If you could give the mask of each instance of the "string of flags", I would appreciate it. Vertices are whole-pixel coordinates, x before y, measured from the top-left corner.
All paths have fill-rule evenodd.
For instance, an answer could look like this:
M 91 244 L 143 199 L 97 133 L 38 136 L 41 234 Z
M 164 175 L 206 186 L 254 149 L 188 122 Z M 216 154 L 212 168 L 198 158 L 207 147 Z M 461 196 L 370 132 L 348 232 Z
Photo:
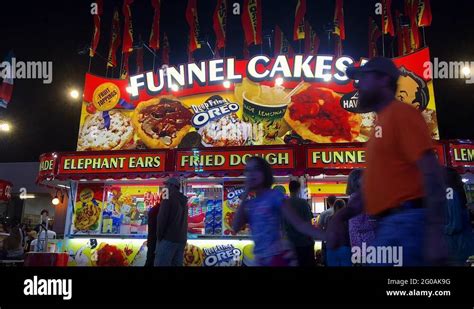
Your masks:
M 164 32 L 160 33 L 161 0 L 150 0 L 153 11 L 153 17 L 148 42 L 141 42 L 138 46 L 134 44 L 134 32 L 132 18 L 132 8 L 133 0 L 123 0 L 122 10 L 123 20 L 123 30 L 120 24 L 120 11 L 115 7 L 113 11 L 112 24 L 107 57 L 107 68 L 114 68 L 119 67 L 119 78 L 127 78 L 129 71 L 129 58 L 132 51 L 136 56 L 136 63 L 137 71 L 143 71 L 143 46 L 153 53 L 153 68 L 155 63 L 155 56 L 161 51 L 161 64 L 169 64 L 169 55 L 170 49 L 168 37 Z M 377 18 L 370 17 L 368 25 L 368 57 L 373 57 L 379 55 L 379 42 L 382 37 L 382 47 L 385 47 L 384 37 L 388 36 L 397 43 L 397 55 L 404 55 L 412 52 L 423 46 L 420 30 L 430 26 L 432 22 L 431 4 L 429 0 L 404 0 L 404 8 L 403 12 L 396 10 L 392 16 L 392 0 L 382 0 L 382 12 L 379 27 Z M 193 53 L 204 45 L 210 48 L 214 58 L 224 55 L 227 42 L 227 12 L 232 9 L 229 5 L 228 0 L 217 0 L 212 17 L 212 28 L 216 39 L 214 48 L 210 46 L 208 42 L 203 43 L 199 19 L 198 2 L 203 0 L 187 0 L 184 16 L 188 26 L 187 51 L 189 60 L 193 60 Z M 295 51 L 292 45 L 292 41 L 300 42 L 298 53 L 314 55 L 318 53 L 321 42 L 320 38 L 312 26 L 306 15 L 307 11 L 307 0 L 295 0 L 295 7 L 293 28 L 291 41 L 286 37 L 281 28 L 277 24 L 273 32 L 273 53 L 280 54 L 294 55 Z M 244 58 L 249 58 L 249 47 L 264 44 L 262 32 L 263 21 L 262 16 L 263 9 L 262 0 L 244 0 L 241 13 L 241 21 L 244 34 Z M 343 43 L 346 37 L 344 14 L 344 0 L 333 0 L 335 9 L 334 13 L 333 26 L 330 31 L 330 37 L 334 46 L 334 53 L 337 57 L 343 54 Z M 94 26 L 89 55 L 92 59 L 95 55 L 101 36 L 100 26 L 103 13 L 103 0 L 97 0 L 98 13 L 93 16 Z M 117 53 L 121 43 L 121 64 L 119 65 L 117 59 Z

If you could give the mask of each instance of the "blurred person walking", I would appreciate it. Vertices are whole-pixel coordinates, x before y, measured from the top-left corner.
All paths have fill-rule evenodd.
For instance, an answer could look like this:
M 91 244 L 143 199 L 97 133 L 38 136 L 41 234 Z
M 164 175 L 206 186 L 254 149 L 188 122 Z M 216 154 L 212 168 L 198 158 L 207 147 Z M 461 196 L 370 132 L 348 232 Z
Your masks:
M 187 240 L 187 220 L 188 216 L 187 199 L 180 191 L 180 183 L 178 179 L 174 178 L 170 178 L 164 182 L 168 191 L 162 195 L 161 203 L 157 218 L 157 239 L 154 266 L 183 266 L 184 258 L 184 250 Z
M 295 227 L 288 222 L 285 222 L 285 228 L 286 234 L 295 251 L 299 266 L 309 267 L 310 266 L 315 266 L 314 240 L 309 236 L 299 232 Z M 299 181 L 293 180 L 289 184 L 290 197 L 288 201 L 291 208 L 300 219 L 312 225 L 313 213 L 312 215 L 311 207 L 305 199 L 300 198 L 301 185 Z
M 148 216 L 148 224 L 147 247 L 147 256 L 146 261 L 144 267 L 153 267 L 154 265 L 156 245 L 157 243 L 157 224 L 159 208 L 159 202 L 149 209 Z
M 349 234 L 351 243 L 351 247 L 361 247 L 363 243 L 372 244 L 375 238 L 376 222 L 375 218 L 368 215 L 364 212 L 364 208 L 362 194 L 362 185 L 363 169 L 355 169 L 349 174 L 347 187 L 346 190 L 346 195 L 350 196 L 347 206 L 347 215 L 349 219 Z
M 334 215 L 329 219 L 326 233 L 327 235 L 327 258 L 326 265 L 330 267 L 348 266 L 352 266 L 351 257 L 351 249 L 349 236 L 348 223 L 349 216 L 343 211 L 348 209 L 343 199 L 337 199 L 334 204 Z
M 394 246 L 403 249 L 402 266 L 443 265 L 447 260 L 447 246 L 443 240 L 444 214 L 446 203 L 445 189 L 442 170 L 434 153 L 432 139 L 426 123 L 420 112 L 411 105 L 395 100 L 400 72 L 391 60 L 383 57 L 374 57 L 361 67 L 350 67 L 345 71 L 350 79 L 358 80 L 356 85 L 359 97 L 358 112 L 377 112 L 377 119 L 367 146 L 366 158 L 367 166 L 364 176 L 363 187 L 365 208 L 368 214 L 378 216 L 378 226 L 373 246 L 379 247 Z M 383 265 L 394 265 L 387 263 Z
M 269 163 L 264 159 L 260 157 L 252 157 L 247 160 L 245 170 L 245 191 L 241 196 L 242 203 L 238 208 L 233 223 L 233 229 L 235 233 L 239 232 L 247 223 L 250 225 L 251 232 L 254 243 L 254 255 L 258 266 L 296 266 L 297 262 L 291 249 L 284 243 L 282 223 L 283 219 L 293 225 L 297 231 L 317 239 L 324 239 L 324 233 L 318 229 L 314 228 L 311 224 L 302 220 L 292 209 L 288 201 L 280 191 L 271 189 L 274 182 L 273 172 Z M 254 199 L 246 200 L 251 192 L 255 192 L 256 196 Z
M 317 217 L 316 222 L 316 227 L 320 228 L 324 231 L 326 231 L 328 222 L 330 218 L 334 215 L 334 207 L 333 207 L 336 200 L 337 199 L 335 195 L 331 195 L 326 198 L 327 205 L 327 209 L 325 210 Z M 322 264 L 327 265 L 327 245 L 325 241 L 323 241 L 321 245 L 321 260 Z
M 447 239 L 450 260 L 450 264 L 457 266 L 464 266 L 470 256 L 474 255 L 474 237 L 469 218 L 469 212 L 467 206 L 467 200 L 462 179 L 455 169 L 451 168 L 446 168 L 447 197 L 447 223 L 445 227 L 445 232 Z

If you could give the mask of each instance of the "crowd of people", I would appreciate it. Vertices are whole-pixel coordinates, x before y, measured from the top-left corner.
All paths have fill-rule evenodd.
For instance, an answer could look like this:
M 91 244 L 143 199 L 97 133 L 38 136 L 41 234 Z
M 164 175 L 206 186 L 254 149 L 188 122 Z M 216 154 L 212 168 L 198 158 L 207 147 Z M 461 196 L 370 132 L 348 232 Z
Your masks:
M 47 210 L 43 209 L 40 214 L 42 219 L 42 223 L 34 226 L 26 223 L 20 224 L 17 222 L 10 222 L 12 223 L 4 222 L 0 223 L 0 235 L 5 236 L 1 242 L 0 251 L 0 260 L 23 260 L 25 253 L 33 251 L 43 251 L 43 246 L 47 235 L 48 240 L 56 238 L 56 233 L 48 228 L 47 232 L 44 230 L 46 229 L 45 222 L 48 222 L 49 213 Z

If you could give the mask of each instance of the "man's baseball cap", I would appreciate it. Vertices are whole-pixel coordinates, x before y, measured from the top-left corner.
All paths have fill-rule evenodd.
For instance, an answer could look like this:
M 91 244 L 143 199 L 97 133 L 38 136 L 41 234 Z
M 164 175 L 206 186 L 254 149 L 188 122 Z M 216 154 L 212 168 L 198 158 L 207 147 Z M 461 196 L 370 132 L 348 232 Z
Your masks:
M 176 178 L 173 177 L 169 178 L 164 182 L 166 186 L 167 185 L 173 185 L 177 187 L 180 187 L 180 181 Z
M 398 80 L 400 73 L 399 69 L 395 65 L 391 59 L 383 57 L 375 57 L 370 59 L 366 64 L 360 67 L 356 67 L 352 66 L 347 68 L 346 73 L 349 78 L 354 80 L 358 80 L 364 74 L 371 72 L 375 72 L 379 73 L 384 74 L 390 77 L 394 80 Z

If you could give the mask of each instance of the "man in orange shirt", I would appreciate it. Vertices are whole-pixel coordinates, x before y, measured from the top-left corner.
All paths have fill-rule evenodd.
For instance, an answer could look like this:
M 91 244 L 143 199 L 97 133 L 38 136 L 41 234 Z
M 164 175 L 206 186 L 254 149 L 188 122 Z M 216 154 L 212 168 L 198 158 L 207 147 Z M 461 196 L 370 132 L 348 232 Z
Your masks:
M 433 149 L 430 133 L 421 113 L 409 104 L 403 103 L 395 99 L 397 84 L 400 72 L 391 60 L 383 57 L 375 57 L 360 68 L 350 67 L 347 71 L 348 77 L 359 81 L 356 86 L 359 93 L 359 108 L 361 112 L 377 112 L 377 120 L 367 146 L 367 169 L 364 175 L 363 189 L 366 213 L 379 217 L 374 246 L 402 247 L 403 266 L 440 265 L 445 261 L 446 253 L 442 230 L 444 224 L 445 190 L 442 172 Z

